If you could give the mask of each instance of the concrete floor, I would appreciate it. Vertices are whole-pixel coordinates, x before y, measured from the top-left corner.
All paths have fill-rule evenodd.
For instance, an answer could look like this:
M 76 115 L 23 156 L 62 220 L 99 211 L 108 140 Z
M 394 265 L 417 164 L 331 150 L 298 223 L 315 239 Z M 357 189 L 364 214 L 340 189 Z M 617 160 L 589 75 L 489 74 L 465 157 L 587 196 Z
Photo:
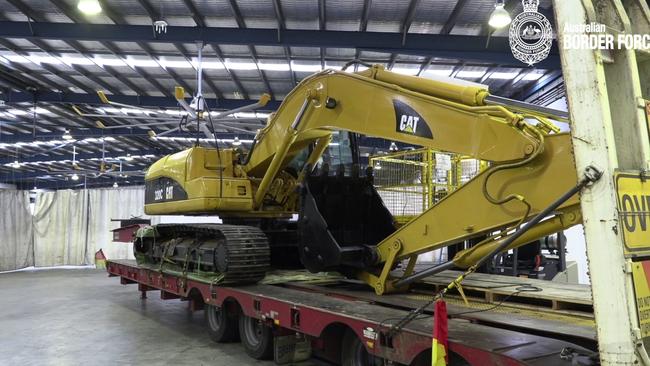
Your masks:
M 83 269 L 60 269 L 0 274 L 0 365 L 205 365 L 272 365 L 272 362 L 259 362 L 248 357 L 240 344 L 216 344 L 209 339 L 206 330 L 203 311 L 190 312 L 186 303 L 178 300 L 160 300 L 157 292 L 150 293 L 149 299 L 141 300 L 136 285 L 120 286 L 118 278 L 108 278 L 105 270 Z M 317 361 L 308 361 L 300 365 L 324 365 Z

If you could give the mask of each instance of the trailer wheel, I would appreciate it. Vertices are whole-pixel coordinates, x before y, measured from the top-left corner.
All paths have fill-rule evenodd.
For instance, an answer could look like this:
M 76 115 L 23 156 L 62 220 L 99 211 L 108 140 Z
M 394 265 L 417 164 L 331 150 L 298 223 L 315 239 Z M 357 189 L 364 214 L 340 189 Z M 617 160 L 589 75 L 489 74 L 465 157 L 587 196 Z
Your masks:
M 383 359 L 369 354 L 364 346 L 353 331 L 347 330 L 343 338 L 341 360 L 342 366 L 379 366 L 384 365 Z
M 228 313 L 225 308 L 221 308 L 211 305 L 205 304 L 205 312 L 206 322 L 208 325 L 208 332 L 211 339 L 216 342 L 234 342 L 239 341 L 238 316 Z
M 248 355 L 258 360 L 271 359 L 273 356 L 273 336 L 272 329 L 264 324 L 258 319 L 246 316 L 242 314 L 239 318 L 239 330 L 241 341 Z

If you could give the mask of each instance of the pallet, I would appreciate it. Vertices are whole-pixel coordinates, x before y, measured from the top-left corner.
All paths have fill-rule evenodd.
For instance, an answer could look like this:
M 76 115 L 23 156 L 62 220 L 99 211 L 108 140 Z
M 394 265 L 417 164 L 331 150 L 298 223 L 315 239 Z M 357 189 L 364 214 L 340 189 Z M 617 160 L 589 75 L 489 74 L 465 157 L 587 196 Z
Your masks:
M 477 299 L 481 299 L 488 304 L 495 304 L 505 301 L 510 305 L 519 305 L 541 308 L 547 308 L 554 311 L 593 317 L 593 303 L 590 285 L 570 284 L 526 278 L 515 277 L 478 273 L 473 273 L 466 278 L 462 284 L 465 295 Z M 434 286 L 436 291 L 440 291 L 463 272 L 449 270 L 423 280 L 422 283 Z M 541 289 L 541 291 L 523 291 L 513 295 L 521 286 L 533 287 Z

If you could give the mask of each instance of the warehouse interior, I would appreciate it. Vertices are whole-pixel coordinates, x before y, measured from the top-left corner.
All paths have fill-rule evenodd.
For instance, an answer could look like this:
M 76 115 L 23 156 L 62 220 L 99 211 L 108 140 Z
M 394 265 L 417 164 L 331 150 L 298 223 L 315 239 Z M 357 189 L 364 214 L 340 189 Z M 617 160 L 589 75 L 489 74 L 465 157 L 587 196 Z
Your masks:
M 650 114 L 650 49 L 592 49 L 567 46 L 565 22 L 607 24 L 605 33 L 650 35 L 650 8 L 643 0 L 404 0 L 0 0 L 0 209 L 0 308 L 0 365 L 126 364 L 130 365 L 223 364 L 375 365 L 382 364 L 483 365 L 650 364 L 645 348 L 650 336 L 644 313 L 650 288 L 644 273 L 650 251 L 650 235 L 645 232 L 646 204 L 650 205 L 648 118 Z M 524 23 L 544 55 L 522 62 L 513 39 Z M 246 243 L 248 252 L 269 251 L 260 278 L 223 269 L 261 266 L 254 255 L 229 250 L 225 242 Z

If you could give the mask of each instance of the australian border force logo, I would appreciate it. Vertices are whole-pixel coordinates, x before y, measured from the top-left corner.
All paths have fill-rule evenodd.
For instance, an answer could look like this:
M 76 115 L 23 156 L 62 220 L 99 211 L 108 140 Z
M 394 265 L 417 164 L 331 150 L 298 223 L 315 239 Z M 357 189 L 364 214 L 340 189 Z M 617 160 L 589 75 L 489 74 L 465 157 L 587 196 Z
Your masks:
M 509 30 L 509 42 L 514 57 L 519 60 L 531 66 L 547 58 L 552 47 L 553 31 L 551 24 L 545 16 L 537 11 L 540 0 L 522 0 L 523 12 L 517 15 L 511 24 Z

